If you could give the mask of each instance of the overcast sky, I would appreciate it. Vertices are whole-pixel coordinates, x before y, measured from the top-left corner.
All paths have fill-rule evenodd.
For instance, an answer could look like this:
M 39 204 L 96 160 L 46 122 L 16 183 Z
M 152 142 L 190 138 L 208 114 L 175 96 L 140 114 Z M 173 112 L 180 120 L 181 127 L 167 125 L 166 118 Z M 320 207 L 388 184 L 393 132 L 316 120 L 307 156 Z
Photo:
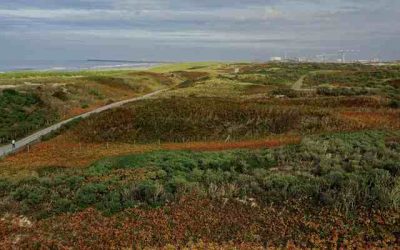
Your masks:
M 264 60 L 272 56 L 282 56 L 286 53 L 290 56 L 308 56 L 324 53 L 333 53 L 341 49 L 361 50 L 356 56 L 363 58 L 379 57 L 385 59 L 400 59 L 400 0 L 202 0 L 7 0 L 0 0 L 0 60 L 21 59 L 85 59 L 90 58 L 109 59 L 159 60 Z

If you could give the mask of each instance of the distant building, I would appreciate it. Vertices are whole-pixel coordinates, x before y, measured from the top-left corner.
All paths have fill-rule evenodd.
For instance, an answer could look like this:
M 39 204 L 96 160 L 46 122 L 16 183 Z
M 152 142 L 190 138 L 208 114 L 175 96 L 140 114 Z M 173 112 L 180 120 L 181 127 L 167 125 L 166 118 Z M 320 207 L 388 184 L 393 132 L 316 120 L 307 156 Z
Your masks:
M 300 57 L 296 59 L 299 61 L 297 62 L 308 62 L 310 61 L 306 58 L 304 57 Z
M 270 61 L 282 61 L 282 57 L 272 57 L 271 56 Z

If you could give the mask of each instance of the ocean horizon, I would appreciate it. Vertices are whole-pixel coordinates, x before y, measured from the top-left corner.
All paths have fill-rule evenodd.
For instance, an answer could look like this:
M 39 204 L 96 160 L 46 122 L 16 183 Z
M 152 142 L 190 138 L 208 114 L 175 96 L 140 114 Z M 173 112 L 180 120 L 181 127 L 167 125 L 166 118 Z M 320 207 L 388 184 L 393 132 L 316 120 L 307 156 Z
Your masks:
M 1 73 L 17 71 L 66 71 L 89 70 L 94 70 L 128 68 L 146 68 L 158 65 L 161 63 L 153 62 L 147 62 L 120 60 L 0 60 L 0 71 Z

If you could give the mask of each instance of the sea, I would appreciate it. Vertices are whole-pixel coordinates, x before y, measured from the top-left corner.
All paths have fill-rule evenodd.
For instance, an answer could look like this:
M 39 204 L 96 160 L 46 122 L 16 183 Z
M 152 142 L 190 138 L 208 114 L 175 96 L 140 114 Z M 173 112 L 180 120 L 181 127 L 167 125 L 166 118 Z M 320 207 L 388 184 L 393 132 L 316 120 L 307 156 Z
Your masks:
M 0 60 L 0 73 L 3 73 L 13 71 L 65 71 L 88 70 L 100 70 L 113 69 L 136 68 L 148 68 L 156 66 L 160 64 L 159 62 L 134 61 L 118 60 Z

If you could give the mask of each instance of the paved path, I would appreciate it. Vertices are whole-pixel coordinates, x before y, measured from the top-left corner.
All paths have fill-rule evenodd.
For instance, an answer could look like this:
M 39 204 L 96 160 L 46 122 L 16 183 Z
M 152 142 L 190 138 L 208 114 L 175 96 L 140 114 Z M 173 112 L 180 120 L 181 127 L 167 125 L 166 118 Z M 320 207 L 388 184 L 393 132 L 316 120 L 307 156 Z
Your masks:
M 167 90 L 168 89 L 162 89 L 164 90 L 159 90 L 143 96 L 130 99 L 113 103 L 96 109 L 92 111 L 76 116 L 64 121 L 60 122 L 49 127 L 39 131 L 35 133 L 16 142 L 16 147 L 13 151 L 11 144 L 0 147 L 0 157 L 5 156 L 13 152 L 21 149 L 28 145 L 40 140 L 42 136 L 50 134 L 51 132 L 60 128 L 61 126 L 66 124 L 77 118 L 85 118 L 93 114 L 98 113 L 121 106 L 128 103 L 145 99 L 156 95 Z
M 314 75 L 320 73 L 328 73 L 341 72 L 337 70 L 313 70 L 315 71 L 310 71 L 310 72 L 302 76 L 293 84 L 292 84 L 291 88 L 294 90 L 301 91 L 316 91 L 316 89 L 314 88 L 310 87 L 307 89 L 303 88 L 303 84 L 306 77 L 310 75 Z
M 291 88 L 294 90 L 302 90 L 302 87 L 304 80 L 308 74 L 301 76 L 292 86 Z

